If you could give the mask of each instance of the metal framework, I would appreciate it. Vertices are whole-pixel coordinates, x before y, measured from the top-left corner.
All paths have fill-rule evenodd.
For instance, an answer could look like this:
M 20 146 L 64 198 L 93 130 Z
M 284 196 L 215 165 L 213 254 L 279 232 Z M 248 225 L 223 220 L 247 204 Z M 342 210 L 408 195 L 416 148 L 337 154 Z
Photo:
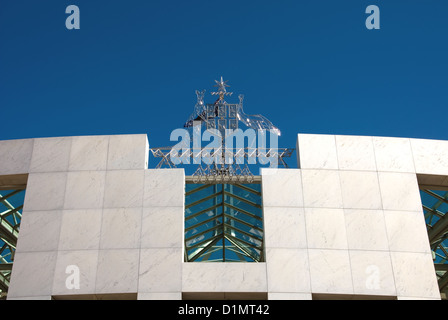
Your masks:
M 430 245 L 432 252 L 438 282 L 441 293 L 446 295 L 448 292 L 448 214 L 448 191 L 443 191 L 435 190 L 421 189 L 421 195 L 427 228 Z
M 206 129 L 216 129 L 220 130 L 229 129 L 238 129 L 238 122 L 242 122 L 247 127 L 256 130 L 270 130 L 280 137 L 281 133 L 280 130 L 275 126 L 267 118 L 260 114 L 252 115 L 246 114 L 243 109 L 243 105 L 244 95 L 241 94 L 238 96 L 239 100 L 239 104 L 229 104 L 223 99 L 228 96 L 232 96 L 233 92 L 227 92 L 226 87 L 230 87 L 225 80 L 221 77 L 220 81 L 215 80 L 218 90 L 210 94 L 219 98 L 212 104 L 205 104 L 204 101 L 205 90 L 200 91 L 196 91 L 197 99 L 194 112 L 184 126 L 185 127 L 194 127 L 194 121 L 199 121 L 206 125 Z
M 206 130 L 207 134 L 213 136 L 218 145 L 213 148 L 199 148 L 191 150 L 190 145 L 181 148 L 173 147 L 154 148 L 150 149 L 153 157 L 161 159 L 155 168 L 176 168 L 177 166 L 172 160 L 173 155 L 177 159 L 182 159 L 182 165 L 195 164 L 199 166 L 192 175 L 196 178 L 194 182 L 199 183 L 250 183 L 254 180 L 254 176 L 251 172 L 249 165 L 256 164 L 258 158 L 261 165 L 269 163 L 270 167 L 287 166 L 285 158 L 290 157 L 295 149 L 287 148 L 277 148 L 276 142 L 272 149 L 265 146 L 267 137 L 275 137 L 275 142 L 281 131 L 262 115 L 246 115 L 243 110 L 243 95 L 239 95 L 239 103 L 228 103 L 224 99 L 233 95 L 225 89 L 230 86 L 221 77 L 220 81 L 215 79 L 217 90 L 210 94 L 219 98 L 213 103 L 204 103 L 205 90 L 196 92 L 197 100 L 194 111 L 184 126 L 190 133 L 188 138 L 183 143 L 192 144 L 203 126 Z M 237 145 L 237 148 L 229 147 L 226 143 L 238 137 L 244 139 L 245 134 L 239 135 L 242 131 L 238 131 L 240 122 L 250 130 L 249 146 L 241 148 Z M 255 140 L 254 131 L 259 136 L 258 147 L 255 147 Z
M 192 171 L 187 174 L 186 182 L 185 209 L 185 261 L 258 262 L 264 261 L 264 234 L 263 229 L 261 189 L 260 177 L 252 174 L 249 165 L 269 164 L 270 167 L 287 166 L 285 158 L 290 157 L 294 149 L 277 147 L 277 139 L 281 131 L 262 115 L 246 115 L 243 110 L 244 95 L 239 95 L 239 103 L 228 103 L 225 98 L 232 96 L 233 92 L 227 92 L 228 84 L 221 76 L 220 81 L 215 80 L 218 89 L 210 94 L 218 99 L 213 103 L 204 103 L 205 90 L 196 92 L 197 102 L 193 113 L 184 125 L 186 130 L 182 132 L 187 138 L 174 147 L 150 148 L 152 156 L 160 160 L 155 169 L 183 167 Z M 201 131 L 203 127 L 208 136 L 213 136 L 213 148 L 200 146 L 195 139 L 202 139 Z M 240 124 L 251 130 L 247 130 L 241 135 Z M 266 141 L 269 134 L 271 148 L 266 148 Z M 237 146 L 233 148 L 233 138 L 237 139 Z M 249 141 L 248 145 L 243 147 L 246 136 Z M 260 139 L 255 147 L 255 135 Z M 186 168 L 190 164 L 197 165 Z
M 196 170 L 192 175 L 195 183 L 252 183 L 255 177 L 251 172 L 248 164 L 251 158 L 261 156 L 272 159 L 273 158 L 277 159 L 274 163 L 281 167 L 288 168 L 285 158 L 291 157 L 294 149 L 286 148 L 267 149 L 264 151 L 257 148 L 224 149 L 220 148 L 213 149 L 203 148 L 196 152 L 189 149 L 184 150 L 179 156 L 179 158 L 188 159 L 190 164 L 199 163 Z M 155 169 L 166 168 L 175 168 L 183 166 L 174 164 L 171 160 L 171 153 L 174 149 L 170 147 L 159 147 L 150 149 L 152 156 L 156 158 L 161 158 Z M 206 157 L 214 159 L 220 158 L 233 159 L 226 162 L 230 162 L 233 164 L 217 168 L 216 163 L 207 164 L 195 159 L 201 159 Z M 244 162 L 241 164 L 238 162 Z
M 0 297 L 4 297 L 8 291 L 14 256 L 16 248 L 20 224 L 21 218 L 21 211 L 23 207 L 24 189 L 18 189 L 20 190 L 4 191 L 0 191 Z
M 261 189 L 261 184 L 197 184 L 187 183 L 186 192 L 185 215 L 185 250 L 184 254 L 186 262 L 202 261 L 213 262 L 264 262 L 264 248 Z

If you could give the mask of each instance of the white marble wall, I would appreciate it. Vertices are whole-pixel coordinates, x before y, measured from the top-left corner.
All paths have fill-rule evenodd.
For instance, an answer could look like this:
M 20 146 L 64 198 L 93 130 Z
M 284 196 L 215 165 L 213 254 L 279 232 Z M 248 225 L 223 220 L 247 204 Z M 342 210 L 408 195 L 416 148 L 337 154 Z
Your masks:
M 265 293 L 267 291 L 266 272 L 266 264 L 262 263 L 215 263 L 200 262 L 196 263 L 184 263 L 182 269 L 182 291 L 185 293 L 199 293 L 203 292 L 218 293 L 248 293 L 261 292 Z
M 185 175 L 182 169 L 148 170 L 148 141 L 146 135 L 71 137 L 6 141 L 0 141 L 0 176 L 29 175 L 21 228 L 8 299 L 48 299 L 52 296 L 67 297 L 79 296 L 95 298 L 107 294 L 138 294 L 138 299 L 182 299 L 182 291 L 192 296 L 202 293 L 268 293 L 268 299 L 311 299 L 313 295 L 384 296 L 402 299 L 440 299 L 422 213 L 417 178 L 433 184 L 443 184 L 448 174 L 448 142 L 413 139 L 319 135 L 298 135 L 299 169 L 263 169 L 261 173 L 263 195 L 266 263 L 183 263 L 183 256 Z M 75 264 L 80 270 L 80 289 L 68 289 L 66 267 Z
M 93 298 L 97 295 L 116 293 L 138 293 L 141 272 L 148 272 L 140 266 L 142 235 L 142 221 L 145 217 L 144 202 L 145 194 L 152 190 L 145 190 L 145 180 L 148 173 L 148 141 L 146 135 L 122 135 L 118 136 L 87 136 L 4 141 L 0 141 L 0 174 L 28 174 L 28 180 L 20 233 L 14 263 L 8 299 L 38 298 L 46 299 L 52 296 L 83 295 Z M 66 281 L 70 274 L 66 272 L 69 265 L 77 266 L 80 274 L 79 288 L 67 288 Z M 180 181 L 185 181 L 181 172 Z
M 422 210 L 417 178 L 423 175 L 448 175 L 448 142 L 416 139 L 299 134 L 297 144 L 302 181 L 311 288 L 313 294 L 333 294 L 395 296 L 399 299 L 440 299 Z
M 176 300 L 181 299 L 182 289 L 182 278 L 184 226 L 184 209 L 185 177 L 183 169 L 158 169 L 146 171 L 144 188 L 141 243 L 138 291 L 138 299 L 171 299 Z
M 311 288 L 309 262 L 307 244 L 304 203 L 301 170 L 295 169 L 261 169 L 263 202 L 264 230 L 266 258 L 268 299 L 311 299 Z

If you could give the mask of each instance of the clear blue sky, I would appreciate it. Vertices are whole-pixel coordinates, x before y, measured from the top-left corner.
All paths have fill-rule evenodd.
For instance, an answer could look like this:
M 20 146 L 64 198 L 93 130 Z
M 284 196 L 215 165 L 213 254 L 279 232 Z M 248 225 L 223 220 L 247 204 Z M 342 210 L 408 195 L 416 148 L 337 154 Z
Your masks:
M 170 146 L 169 137 L 171 130 L 182 126 L 192 112 L 196 101 L 195 89 L 207 89 L 206 101 L 214 101 L 210 94 L 215 80 L 222 76 L 230 83 L 234 101 L 239 93 L 245 94 L 245 113 L 262 113 L 282 130 L 280 146 L 295 147 L 296 133 L 316 133 L 387 136 L 448 139 L 445 117 L 448 105 L 448 1 L 440 0 L 323 0 L 239 1 L 93 0 L 0 0 L 0 140 L 57 136 L 147 133 L 151 146 Z M 79 6 L 81 13 L 81 30 L 69 30 L 65 28 L 66 7 L 72 4 Z M 370 30 L 365 27 L 366 7 L 372 4 L 379 6 L 381 13 L 381 30 Z

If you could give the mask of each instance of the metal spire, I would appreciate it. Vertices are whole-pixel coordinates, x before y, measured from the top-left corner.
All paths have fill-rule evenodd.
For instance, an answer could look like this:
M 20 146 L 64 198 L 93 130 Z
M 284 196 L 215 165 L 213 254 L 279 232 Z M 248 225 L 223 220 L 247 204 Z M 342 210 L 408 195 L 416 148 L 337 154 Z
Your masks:
M 220 81 L 216 80 L 215 79 L 216 84 L 215 87 L 218 87 L 218 91 L 216 92 L 211 92 L 212 95 L 219 95 L 219 101 L 223 101 L 224 100 L 224 96 L 230 96 L 234 93 L 232 92 L 228 92 L 226 91 L 226 87 L 231 87 L 227 84 L 228 80 L 224 82 L 222 75 Z

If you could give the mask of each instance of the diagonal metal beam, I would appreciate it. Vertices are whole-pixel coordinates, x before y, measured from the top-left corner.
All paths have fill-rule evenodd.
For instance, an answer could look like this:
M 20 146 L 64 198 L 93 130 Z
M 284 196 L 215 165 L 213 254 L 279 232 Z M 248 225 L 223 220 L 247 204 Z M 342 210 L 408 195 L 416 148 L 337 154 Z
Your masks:
M 185 242 L 188 242 L 206 233 L 216 230 L 222 230 L 222 226 L 221 224 L 214 227 L 210 228 L 198 233 L 191 236 L 185 239 Z M 193 246 L 188 247 L 191 248 L 195 246 Z
M 251 201 L 245 198 L 243 198 L 235 194 L 229 193 L 231 192 L 224 191 L 224 194 L 230 197 L 234 198 L 238 200 L 246 203 L 250 205 L 259 209 L 263 208 L 258 204 Z
M 211 187 L 213 186 L 209 184 L 205 184 L 201 186 L 191 190 L 185 193 L 185 196 L 189 196 L 195 193 Z
M 0 195 L 0 202 L 3 202 L 9 198 L 23 191 L 22 189 L 20 190 L 15 190 L 12 192 L 4 196 Z
M 226 232 L 225 235 L 229 237 L 230 237 L 236 241 L 238 241 L 238 243 L 242 244 L 247 247 L 251 248 L 255 250 L 261 251 L 262 249 L 261 247 L 256 245 L 252 243 L 250 243 L 242 239 L 237 238 L 230 234 L 231 233 Z
M 262 194 L 262 193 L 249 187 L 246 186 L 248 185 L 242 184 L 237 184 L 233 185 L 236 186 L 236 187 L 252 193 L 258 196 L 261 196 Z
M 211 222 L 215 220 L 219 223 L 223 223 L 217 220 L 223 216 L 221 215 L 215 215 L 210 218 L 206 220 L 202 221 L 195 225 L 193 225 L 187 228 L 185 228 L 185 232 L 187 232 L 191 230 L 199 227 L 210 222 Z
M 264 230 L 254 225 L 240 219 L 234 216 L 231 216 L 226 213 L 224 213 L 224 217 L 228 219 L 231 219 L 237 222 L 247 226 L 261 232 Z M 252 236 L 260 236 L 255 234 Z
M 439 279 L 438 283 L 440 291 L 444 291 L 448 286 L 448 272 L 447 272 Z
M 246 256 L 253 260 L 253 261 L 258 262 L 259 258 L 255 256 L 248 250 L 239 244 L 238 243 L 233 237 L 226 235 L 225 238 L 236 247 Z
M 227 230 L 229 230 L 237 232 L 241 234 L 243 234 L 250 238 L 252 240 L 254 240 L 260 242 L 262 241 L 262 239 L 257 237 L 256 235 L 249 233 L 240 229 L 225 222 L 224 225 L 225 226 Z
M 448 219 L 446 214 L 445 216 L 441 217 L 440 218 L 434 225 L 429 227 L 428 230 L 429 241 L 432 243 L 438 239 L 444 236 L 448 231 Z
M 445 198 L 430 190 L 426 189 L 420 189 L 424 192 L 439 200 L 440 201 L 445 203 L 448 204 L 448 199 Z
M 201 248 L 200 248 L 189 257 L 188 261 L 191 262 L 195 261 L 197 259 L 217 242 L 222 239 L 223 239 L 223 235 L 221 234 L 220 234 L 209 240 L 210 241 L 205 247 Z
M 188 209 L 196 205 L 211 199 L 220 195 L 221 195 L 221 191 L 220 191 L 206 197 L 200 199 L 196 201 L 185 206 L 185 209 Z
M 203 261 L 209 261 L 211 260 L 210 257 L 212 254 L 221 250 L 222 250 L 222 246 L 218 246 L 214 245 L 212 247 L 198 257 L 196 260 L 200 258 L 202 258 Z
M 435 263 L 434 266 L 435 266 L 435 270 L 438 271 L 448 271 L 448 264 Z
M 0 218 L 0 239 L 7 243 L 15 248 L 17 243 L 18 235 L 18 231 L 14 229 L 8 221 Z
M 186 222 L 187 221 L 191 219 L 199 216 L 207 212 L 212 211 L 221 206 L 222 206 L 222 202 L 219 203 L 211 207 L 209 207 L 198 212 L 185 217 Z
M 232 205 L 228 203 L 226 203 L 226 206 L 234 210 L 252 218 L 256 219 L 260 221 L 262 221 L 262 218 L 247 211 Z
M 10 274 L 3 274 L 1 271 L 0 273 L 0 289 L 7 292 L 9 287 L 9 280 Z
M 428 212 L 429 210 L 429 213 L 438 217 L 443 217 L 445 214 L 444 213 L 437 210 L 429 207 L 423 204 L 423 209 L 427 210 Z
M 11 271 L 12 269 L 13 264 L 11 263 L 1 263 L 0 266 L 0 271 Z

